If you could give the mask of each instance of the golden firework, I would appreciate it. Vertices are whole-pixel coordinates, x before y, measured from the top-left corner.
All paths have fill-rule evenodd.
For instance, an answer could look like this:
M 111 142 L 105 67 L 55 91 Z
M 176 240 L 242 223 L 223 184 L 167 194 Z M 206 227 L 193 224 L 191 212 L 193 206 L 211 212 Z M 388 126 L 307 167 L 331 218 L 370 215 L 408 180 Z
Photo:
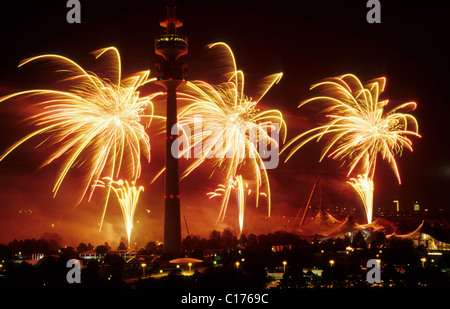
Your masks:
M 240 231 L 239 236 L 242 234 L 244 222 L 245 209 L 247 197 L 251 194 L 251 189 L 248 188 L 248 184 L 243 179 L 242 175 L 238 175 L 231 179 L 230 179 L 227 186 L 220 184 L 216 190 L 212 192 L 207 193 L 210 199 L 217 196 L 223 196 L 227 194 L 229 195 L 232 190 L 236 190 L 236 198 L 238 209 L 238 215 L 239 227 Z
M 357 178 L 350 178 L 348 182 L 355 190 L 358 194 L 363 204 L 365 210 L 367 222 L 371 224 L 373 212 L 373 197 L 374 187 L 373 180 L 366 175 L 358 175 Z
M 127 235 L 128 244 L 128 248 L 130 248 L 131 233 L 133 228 L 133 224 L 135 212 L 139 198 L 140 192 L 145 190 L 143 186 L 136 187 L 135 181 L 131 181 L 131 186 L 128 181 L 119 180 L 115 181 L 108 177 L 103 178 L 109 183 L 105 184 L 102 180 L 97 180 L 95 186 L 106 188 L 107 187 L 113 190 L 119 202 L 120 207 L 122 212 L 124 222 Z
M 268 176 L 264 160 L 268 154 L 275 151 L 278 159 L 279 143 L 284 142 L 286 134 L 286 125 L 281 112 L 277 110 L 271 110 L 261 111 L 258 107 L 258 103 L 271 87 L 281 79 L 282 73 L 274 74 L 267 77 L 255 99 L 246 96 L 244 92 L 244 73 L 237 69 L 235 59 L 231 49 L 226 43 L 216 43 L 208 46 L 212 48 L 221 48 L 225 54 L 225 58 L 232 65 L 226 82 L 215 86 L 203 81 L 196 81 L 188 82 L 179 96 L 181 102 L 184 106 L 179 113 L 178 123 L 182 133 L 180 138 L 189 146 L 179 152 L 179 156 L 194 157 L 195 161 L 187 168 L 181 177 L 186 177 L 207 159 L 214 159 L 215 165 L 225 171 L 225 179 L 234 179 L 237 175 L 238 170 L 244 165 L 250 168 L 250 178 L 255 180 L 255 190 L 258 194 L 261 187 L 268 193 L 268 213 L 270 217 L 270 188 Z M 219 219 L 222 220 L 226 212 L 229 196 L 229 185 L 223 197 Z M 258 205 L 258 196 L 255 203 Z M 281 142 L 279 137 L 281 133 Z
M 373 179 L 378 153 L 389 162 L 400 184 L 401 182 L 400 175 L 395 156 L 401 156 L 403 149 L 413 150 L 411 136 L 419 137 L 417 120 L 411 115 L 400 111 L 408 109 L 414 110 L 418 104 L 414 102 L 407 102 L 386 111 L 389 100 L 378 100 L 384 90 L 387 79 L 383 77 L 367 82 L 364 86 L 357 77 L 351 74 L 346 74 L 341 76 L 325 80 L 312 86 L 312 89 L 320 88 L 324 91 L 325 95 L 314 97 L 303 102 L 299 106 L 313 102 L 322 102 L 328 107 L 323 110 L 329 120 L 326 124 L 312 129 L 299 135 L 286 144 L 283 151 L 294 144 L 287 157 L 286 161 L 300 148 L 310 141 L 329 137 L 323 151 L 320 161 L 326 156 L 343 161 L 349 167 L 348 176 L 359 166 L 361 178 L 373 183 Z M 361 183 L 357 180 L 353 180 L 352 184 Z M 371 213 L 371 209 L 366 211 Z
M 85 185 L 79 201 L 86 195 L 88 188 L 95 188 L 95 184 L 103 175 L 110 178 L 117 177 L 124 170 L 128 177 L 135 180 L 141 175 L 141 153 L 150 161 L 150 140 L 145 130 L 155 116 L 152 99 L 162 93 L 155 93 L 142 97 L 137 89 L 155 79 L 149 77 L 150 71 L 139 72 L 122 80 L 120 52 L 113 46 L 92 52 L 98 60 L 101 56 L 105 61 L 105 79 L 88 72 L 75 62 L 63 56 L 50 54 L 33 57 L 22 61 L 19 66 L 35 61 L 44 60 L 57 65 L 57 72 L 70 75 L 63 82 L 69 85 L 67 90 L 59 90 L 37 89 L 18 92 L 1 98 L 0 102 L 24 96 L 28 99 L 37 99 L 37 105 L 42 111 L 29 118 L 30 122 L 36 129 L 9 147 L 0 157 L 0 161 L 18 147 L 33 138 L 42 136 L 41 146 L 52 147 L 52 152 L 42 166 L 48 165 L 58 159 L 64 160 L 53 189 L 55 196 L 69 171 L 75 167 L 85 167 Z M 106 194 L 108 200 L 110 191 Z

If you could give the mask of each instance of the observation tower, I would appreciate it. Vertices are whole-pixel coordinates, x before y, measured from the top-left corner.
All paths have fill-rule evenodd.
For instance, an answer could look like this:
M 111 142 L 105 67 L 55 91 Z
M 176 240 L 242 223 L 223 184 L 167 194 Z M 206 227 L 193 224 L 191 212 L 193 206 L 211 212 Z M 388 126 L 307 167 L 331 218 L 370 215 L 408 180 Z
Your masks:
M 177 120 L 177 89 L 184 83 L 187 76 L 187 64 L 183 63 L 179 58 L 188 53 L 188 44 L 187 37 L 177 33 L 177 28 L 182 27 L 182 22 L 175 18 L 175 4 L 173 0 L 167 1 L 167 18 L 161 21 L 160 25 L 167 30 L 164 33 L 158 36 L 155 41 L 155 53 L 162 57 L 156 64 L 157 84 L 161 85 L 167 91 L 166 136 L 165 188 L 164 199 L 165 203 L 164 218 L 164 257 L 170 259 L 181 257 L 181 229 L 180 206 L 178 165 L 178 154 L 172 152 L 172 144 L 178 136 L 176 128 Z

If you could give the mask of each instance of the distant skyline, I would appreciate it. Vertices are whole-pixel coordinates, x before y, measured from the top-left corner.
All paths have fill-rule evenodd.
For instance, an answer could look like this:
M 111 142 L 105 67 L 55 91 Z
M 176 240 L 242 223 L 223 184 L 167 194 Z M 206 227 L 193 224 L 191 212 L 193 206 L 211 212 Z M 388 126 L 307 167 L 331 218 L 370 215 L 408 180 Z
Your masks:
M 323 119 L 314 107 L 297 108 L 299 103 L 313 95 L 308 87 L 325 78 L 352 72 L 364 81 L 383 76 L 387 77 L 386 91 L 382 96 L 390 99 L 392 105 L 410 101 L 418 102 L 418 108 L 411 113 L 418 119 L 421 139 L 413 138 L 414 152 L 405 151 L 398 161 L 402 183 L 400 187 L 387 162 L 379 159 L 375 179 L 374 209 L 394 209 L 393 200 L 399 200 L 401 210 L 412 209 L 417 200 L 423 209 L 450 208 L 450 154 L 448 120 L 450 112 L 447 90 L 450 80 L 448 73 L 450 62 L 448 4 L 440 2 L 397 1 L 393 3 L 381 1 L 381 24 L 369 24 L 366 20 L 366 1 L 341 1 L 321 0 L 293 6 L 289 1 L 266 2 L 254 1 L 235 1 L 219 2 L 200 0 L 178 1 L 177 17 L 184 21 L 182 32 L 188 36 L 190 50 L 185 60 L 189 65 L 189 79 L 201 79 L 214 84 L 224 80 L 212 68 L 205 46 L 210 43 L 224 41 L 233 49 L 238 68 L 244 70 L 249 96 L 264 76 L 283 71 L 281 82 L 271 88 L 260 104 L 261 109 L 281 109 L 288 126 L 288 140 L 319 123 Z M 154 38 L 163 31 L 158 22 L 165 16 L 164 1 L 129 0 L 126 4 L 100 0 L 81 3 L 81 24 L 68 24 L 66 20 L 67 9 L 65 1 L 47 0 L 24 4 L 14 3 L 5 4 L 1 21 L 0 96 L 19 90 L 54 86 L 45 79 L 44 66 L 34 65 L 17 68 L 18 63 L 25 58 L 48 53 L 61 54 L 95 71 L 90 51 L 109 46 L 116 46 L 121 54 L 124 75 L 149 69 L 153 72 L 157 56 L 154 52 Z M 36 144 L 30 143 L 9 155 L 0 165 L 0 242 L 7 242 L 15 238 L 39 237 L 46 232 L 58 232 L 65 241 L 76 245 L 81 241 L 97 244 L 106 241 L 117 244 L 126 235 L 118 205 L 112 202 L 106 214 L 104 230 L 99 234 L 98 227 L 102 209 L 100 193 L 90 203 L 84 202 L 76 206 L 80 170 L 72 170 L 55 199 L 51 193 L 60 161 L 38 170 L 46 155 L 45 148 L 33 149 Z M 257 209 L 249 205 L 244 226 L 244 234 L 269 232 L 285 228 L 278 220 L 284 216 L 294 216 L 304 204 L 316 178 L 320 176 L 322 204 L 330 208 L 338 207 L 356 208 L 356 217 L 363 222 L 363 207 L 357 195 L 346 181 L 346 171 L 330 158 L 318 163 L 321 144 L 310 143 L 284 164 L 285 154 L 281 154 L 278 168 L 268 171 L 272 189 L 272 218 L 267 220 L 265 203 Z M 181 182 L 182 237 L 186 237 L 185 216 L 191 234 L 207 235 L 211 230 L 229 227 L 238 232 L 237 206 L 231 200 L 227 218 L 221 226 L 215 226 L 220 204 L 218 200 L 209 200 L 206 193 L 214 190 L 223 180 L 219 171 L 210 180 L 211 166 L 206 164 Z M 151 126 L 149 132 L 152 148 L 151 164 L 144 162 L 143 172 L 138 184 L 146 187 L 138 204 L 132 238 L 144 244 L 150 240 L 162 240 L 163 204 L 163 177 L 149 187 L 149 182 L 164 165 L 164 135 L 156 135 Z M 31 130 L 21 121 L 32 112 L 31 106 L 23 110 L 24 103 L 4 102 L 0 104 L 0 152 Z M 141 90 L 144 94 L 156 89 L 149 85 Z M 156 112 L 164 112 L 164 103 L 160 103 Z M 184 169 L 188 163 L 181 161 L 179 166 Z M 20 213 L 31 208 L 32 213 Z

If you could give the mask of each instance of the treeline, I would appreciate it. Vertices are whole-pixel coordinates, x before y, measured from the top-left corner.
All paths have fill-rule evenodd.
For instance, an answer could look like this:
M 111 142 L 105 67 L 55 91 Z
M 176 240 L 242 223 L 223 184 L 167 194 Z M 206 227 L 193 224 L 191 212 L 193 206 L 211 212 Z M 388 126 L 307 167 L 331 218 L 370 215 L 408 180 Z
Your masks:
M 246 249 L 252 251 L 257 251 L 261 253 L 271 251 L 273 246 L 278 246 L 277 250 L 285 248 L 304 248 L 310 246 L 310 242 L 303 239 L 298 235 L 293 234 L 282 231 L 271 233 L 258 235 L 252 234 L 247 235 L 243 234 L 239 237 L 229 229 L 224 229 L 223 231 L 213 230 L 207 238 L 195 235 L 188 236 L 182 240 L 182 246 L 186 254 L 192 257 L 201 258 L 205 251 L 210 250 L 220 251 L 221 250 Z M 7 244 L 0 244 L 0 259 L 5 260 L 9 260 L 20 252 L 23 258 L 30 258 L 33 253 L 43 253 L 45 256 L 53 254 L 59 255 L 63 254 L 70 258 L 78 258 L 79 254 L 88 251 L 94 251 L 98 254 L 105 254 L 113 249 L 107 242 L 103 244 L 95 246 L 90 243 L 81 242 L 77 247 L 62 246 L 62 237 L 56 233 L 44 233 L 40 239 L 35 238 L 20 240 L 15 239 Z M 354 236 L 352 240 L 346 239 L 330 239 L 326 241 L 322 241 L 322 246 L 333 247 L 337 250 L 344 250 L 347 245 L 364 248 L 368 246 L 377 247 L 385 242 L 384 234 L 380 233 L 373 233 L 369 241 L 365 240 L 360 232 Z M 150 240 L 142 249 L 138 250 L 138 254 L 162 254 L 163 250 L 163 245 Z M 121 241 L 117 248 L 114 249 L 121 250 L 127 250 L 127 246 Z
M 39 253 L 46 255 L 56 254 L 61 248 L 61 244 L 62 238 L 56 233 L 44 233 L 39 239 L 33 238 L 29 239 L 19 240 L 15 239 L 7 244 L 0 244 L 0 260 L 9 260 L 13 258 L 15 254 L 20 254 L 21 256 L 29 258 L 32 254 Z
M 63 255 L 69 258 L 78 258 L 80 253 L 93 250 L 98 253 L 105 253 L 113 249 L 111 247 L 106 241 L 103 245 L 94 246 L 90 243 L 86 244 L 82 241 L 76 248 L 61 245 L 62 243 L 62 237 L 56 233 L 45 233 L 39 238 L 35 238 L 19 240 L 15 239 L 7 244 L 0 244 L 0 260 L 7 261 L 16 258 L 30 259 L 33 254 L 43 254 L 44 256 L 55 255 Z M 127 248 L 121 241 L 117 249 L 119 250 Z
M 221 231 L 214 230 L 210 233 L 209 238 L 200 237 L 195 235 L 186 237 L 182 242 L 183 248 L 187 251 L 222 250 L 240 248 L 263 250 L 271 250 L 272 246 L 306 246 L 308 242 L 297 235 L 281 231 L 273 233 L 256 235 L 252 234 L 247 235 L 243 234 L 238 238 L 230 229 L 226 229 L 221 232 Z

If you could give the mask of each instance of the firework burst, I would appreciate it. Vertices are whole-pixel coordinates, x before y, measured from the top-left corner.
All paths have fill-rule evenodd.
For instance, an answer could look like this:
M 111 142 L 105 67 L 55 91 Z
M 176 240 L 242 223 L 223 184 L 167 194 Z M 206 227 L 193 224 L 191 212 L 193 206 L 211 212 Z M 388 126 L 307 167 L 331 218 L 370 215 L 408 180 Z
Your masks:
M 247 198 L 251 193 L 251 189 L 248 188 L 248 184 L 243 179 L 242 175 L 238 175 L 230 180 L 227 186 L 220 184 L 216 190 L 212 192 L 207 193 L 210 199 L 214 197 L 221 196 L 230 195 L 231 191 L 234 190 L 236 191 L 236 198 L 238 209 L 238 217 L 240 233 L 239 236 L 242 234 L 244 222 L 245 209 Z
M 152 99 L 161 93 L 155 93 L 148 96 L 140 96 L 136 89 L 154 80 L 149 78 L 150 71 L 144 71 L 122 80 L 120 53 L 115 47 L 109 47 L 92 52 L 96 58 L 102 57 L 105 61 L 107 78 L 101 78 L 94 74 L 86 71 L 76 63 L 64 56 L 48 54 L 27 59 L 21 62 L 20 66 L 36 61 L 45 60 L 57 65 L 57 72 L 68 74 L 69 78 L 63 80 L 69 89 L 65 91 L 42 89 L 23 91 L 3 97 L 0 101 L 8 100 L 23 96 L 29 99 L 37 100 L 37 106 L 42 110 L 28 119 L 36 129 L 9 147 L 0 157 L 0 161 L 18 147 L 33 138 L 42 136 L 43 140 L 39 145 L 56 148 L 42 165 L 47 165 L 60 158 L 63 162 L 53 189 L 55 196 L 71 168 L 83 166 L 86 170 L 85 185 L 79 201 L 83 199 L 90 187 L 91 189 L 90 197 L 97 181 L 103 176 L 111 178 L 117 177 L 123 169 L 129 179 L 137 180 L 141 171 L 141 153 L 150 161 L 150 140 L 145 130 L 154 117 Z M 109 198 L 110 190 L 108 190 L 107 199 Z M 105 206 L 102 221 L 106 210 Z
M 401 156 L 403 149 L 413 150 L 411 136 L 419 137 L 417 120 L 411 115 L 399 111 L 409 109 L 413 110 L 417 107 L 415 102 L 408 102 L 386 111 L 388 100 L 379 100 L 379 96 L 384 90 L 386 81 L 384 77 L 371 81 L 363 85 L 355 75 L 347 74 L 342 76 L 323 81 L 312 86 L 312 89 L 322 88 L 328 95 L 314 97 L 303 102 L 298 106 L 313 102 L 323 102 L 328 106 L 324 111 L 329 122 L 299 135 L 286 144 L 284 150 L 298 142 L 290 151 L 286 160 L 290 158 L 297 150 L 310 141 L 315 140 L 319 141 L 326 136 L 329 138 L 321 156 L 320 161 L 326 156 L 340 160 L 349 167 L 348 176 L 358 167 L 361 171 L 357 179 L 349 180 L 363 200 L 370 224 L 372 214 L 373 188 L 373 180 L 378 153 L 389 162 L 400 184 L 401 180 L 395 156 Z
M 268 193 L 268 213 L 270 217 L 270 186 L 267 172 L 264 166 L 264 159 L 269 152 L 267 147 L 262 152 L 262 148 L 270 146 L 271 154 L 275 151 L 277 156 L 280 141 L 279 134 L 282 134 L 282 142 L 284 142 L 286 131 L 286 125 L 281 112 L 277 110 L 261 111 L 258 107 L 258 103 L 271 87 L 281 79 L 282 73 L 272 75 L 267 77 L 262 85 L 256 99 L 246 96 L 244 92 L 244 73 L 237 69 L 235 59 L 231 48 L 224 43 L 216 43 L 209 46 L 211 48 L 221 48 L 225 53 L 225 57 L 231 64 L 231 71 L 228 75 L 228 80 L 221 84 L 214 86 L 202 81 L 188 82 L 180 96 L 180 101 L 184 104 L 184 108 L 180 111 L 178 123 L 182 131 L 182 136 L 188 136 L 187 141 L 188 147 L 179 153 L 180 156 L 193 157 L 188 155 L 193 149 L 195 161 L 187 168 L 181 177 L 185 177 L 207 159 L 214 159 L 215 165 L 225 172 L 225 179 L 235 179 L 237 172 L 244 164 L 249 168 L 250 178 L 255 180 L 255 190 L 258 194 L 261 187 Z M 231 186 L 226 186 L 223 196 L 218 222 L 224 219 L 230 194 Z M 258 197 L 255 204 L 258 205 Z
M 135 181 L 131 181 L 131 186 L 128 181 L 119 180 L 117 181 L 112 180 L 111 178 L 105 177 L 107 184 L 101 180 L 97 180 L 95 186 L 104 188 L 107 187 L 113 190 L 118 200 L 122 213 L 126 231 L 127 235 L 128 244 L 128 248 L 130 248 L 131 232 L 132 232 L 135 212 L 139 198 L 140 192 L 145 190 L 143 186 L 136 187 Z

